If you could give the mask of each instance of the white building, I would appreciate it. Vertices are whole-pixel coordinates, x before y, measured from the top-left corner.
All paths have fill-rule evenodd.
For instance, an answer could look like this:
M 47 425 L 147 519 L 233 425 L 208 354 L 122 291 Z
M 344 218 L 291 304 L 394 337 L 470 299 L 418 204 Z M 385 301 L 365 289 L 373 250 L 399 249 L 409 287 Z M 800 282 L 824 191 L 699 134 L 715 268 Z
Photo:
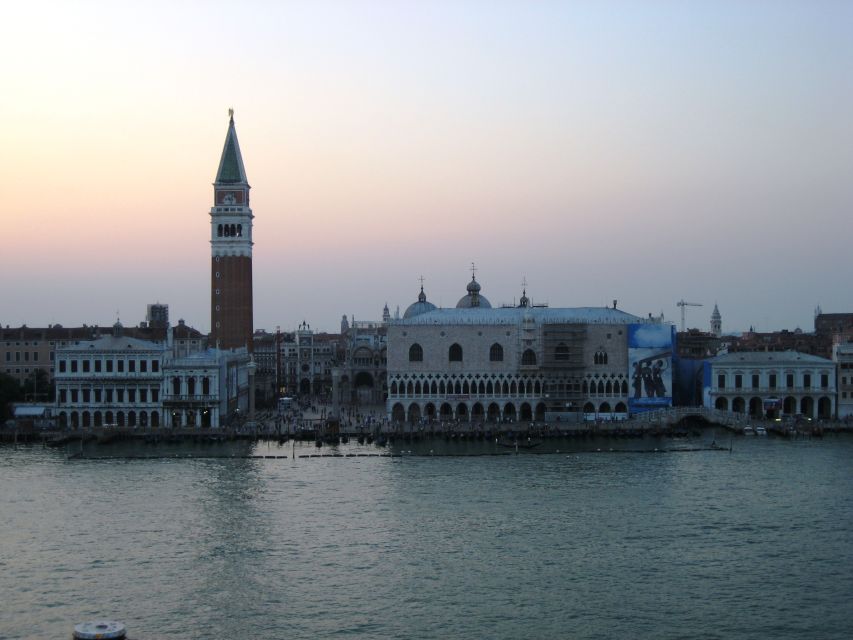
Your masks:
M 800 416 L 811 418 L 833 418 L 836 412 L 836 370 L 835 363 L 824 358 L 794 351 L 776 352 L 735 352 L 717 356 L 706 363 L 704 400 L 706 406 L 722 410 L 749 414 L 758 417 Z
M 551 308 L 531 305 L 525 292 L 518 307 L 493 308 L 482 294 L 480 285 L 473 277 L 455 309 L 438 309 L 426 300 L 423 290 L 401 319 L 388 324 L 388 417 L 396 423 L 435 419 L 468 421 L 559 420 L 568 421 L 625 418 L 634 400 L 640 405 L 643 390 L 638 373 L 633 379 L 629 372 L 629 331 L 632 325 L 654 324 L 663 329 L 660 319 L 646 320 L 614 308 Z M 668 397 L 651 400 L 658 406 L 671 405 L 671 390 Z M 656 358 L 671 363 L 671 342 L 668 352 L 662 350 Z
M 249 413 L 249 391 L 248 370 L 250 357 L 246 349 L 223 351 L 211 349 L 178 357 L 174 353 L 174 344 L 145 340 L 125 336 L 121 324 L 116 322 L 111 335 L 88 341 L 78 341 L 56 350 L 56 418 L 59 426 L 73 429 L 106 426 L 152 428 L 167 427 L 204 427 L 217 428 L 236 416 L 237 412 Z

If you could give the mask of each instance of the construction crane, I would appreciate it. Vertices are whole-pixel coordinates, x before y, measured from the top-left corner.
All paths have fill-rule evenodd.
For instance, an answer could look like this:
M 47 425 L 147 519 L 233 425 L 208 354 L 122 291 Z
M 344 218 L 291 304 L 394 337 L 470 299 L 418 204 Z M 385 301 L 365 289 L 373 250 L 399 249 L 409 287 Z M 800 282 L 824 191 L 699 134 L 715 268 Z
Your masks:
M 681 308 L 681 331 L 684 332 L 686 331 L 685 306 L 689 306 L 696 306 L 694 307 L 704 306 L 700 303 L 687 302 L 683 299 L 677 302 L 677 306 Z

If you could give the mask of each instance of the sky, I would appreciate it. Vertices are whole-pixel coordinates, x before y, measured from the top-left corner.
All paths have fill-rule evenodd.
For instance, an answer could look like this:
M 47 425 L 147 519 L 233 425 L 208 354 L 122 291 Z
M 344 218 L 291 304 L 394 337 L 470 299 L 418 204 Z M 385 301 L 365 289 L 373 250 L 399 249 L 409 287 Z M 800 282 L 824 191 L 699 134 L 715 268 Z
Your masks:
M 724 331 L 812 328 L 816 304 L 826 312 L 853 312 L 853 262 L 848 258 L 853 223 L 853 3 L 844 1 L 454 2 L 40 2 L 0 2 L 7 27 L 0 42 L 0 214 L 5 232 L 0 259 L 0 324 L 21 326 L 139 323 L 149 302 L 168 303 L 173 324 L 180 318 L 206 333 L 210 328 L 210 217 L 212 187 L 232 107 L 251 191 L 254 218 L 254 318 L 256 328 L 292 330 L 304 319 L 316 330 L 338 331 L 342 314 L 368 321 L 416 301 L 422 275 L 428 300 L 440 306 L 456 306 L 476 265 L 481 292 L 494 306 L 519 300 L 523 281 L 533 302 L 563 307 L 612 305 L 641 316 L 654 313 L 680 323 L 679 299 L 704 305 L 686 308 L 688 326 L 707 330 L 714 303 L 720 306 Z

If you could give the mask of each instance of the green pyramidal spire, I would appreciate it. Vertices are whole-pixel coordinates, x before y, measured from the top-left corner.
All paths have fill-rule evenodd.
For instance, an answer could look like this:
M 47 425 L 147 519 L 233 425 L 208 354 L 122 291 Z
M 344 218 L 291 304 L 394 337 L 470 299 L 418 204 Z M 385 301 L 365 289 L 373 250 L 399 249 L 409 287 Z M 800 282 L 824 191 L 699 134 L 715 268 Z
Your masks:
M 247 184 L 247 180 L 235 128 L 233 116 L 233 110 L 229 110 L 230 120 L 227 135 L 215 181 L 216 184 Z

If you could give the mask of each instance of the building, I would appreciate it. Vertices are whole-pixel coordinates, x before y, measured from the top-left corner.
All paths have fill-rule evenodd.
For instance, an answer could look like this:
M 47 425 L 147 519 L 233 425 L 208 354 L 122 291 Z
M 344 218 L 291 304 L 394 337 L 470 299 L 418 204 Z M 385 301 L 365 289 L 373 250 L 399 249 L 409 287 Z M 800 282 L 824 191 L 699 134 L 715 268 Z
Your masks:
M 376 406 L 385 403 L 388 394 L 387 371 L 387 331 L 390 320 L 390 313 L 386 304 L 383 310 L 383 319 L 379 321 L 352 320 L 351 325 L 344 316 L 342 322 L 342 331 L 343 353 L 338 366 L 333 369 L 333 400 L 340 407 L 363 406 Z
M 225 142 L 214 185 L 214 203 L 210 210 L 211 224 L 211 323 L 210 345 L 219 349 L 246 348 L 251 352 L 253 344 L 252 253 L 252 225 L 253 215 L 249 203 L 250 186 L 247 180 L 234 123 L 232 110 Z
M 166 328 L 169 324 L 169 309 L 167 304 L 156 303 L 147 305 L 146 322 L 149 327 L 156 328 Z
M 758 351 L 754 352 L 736 352 L 720 355 L 709 360 L 705 365 L 705 405 L 721 410 L 749 414 L 756 417 L 776 418 L 785 416 L 828 419 L 834 417 L 836 412 L 836 365 L 831 360 L 795 351 Z
M 837 366 L 838 396 L 836 402 L 836 414 L 839 419 L 846 419 L 853 416 L 853 341 L 849 341 L 833 345 L 833 359 Z
M 163 378 L 162 367 L 168 352 L 167 343 L 143 340 L 125 335 L 121 324 L 116 322 L 110 335 L 82 341 L 56 348 L 56 415 L 58 427 L 72 429 L 104 426 L 159 427 L 162 422 L 162 404 L 160 396 Z
M 551 308 L 531 304 L 525 290 L 517 307 L 493 308 L 473 276 L 455 309 L 439 309 L 427 301 L 423 290 L 401 319 L 389 322 L 387 333 L 388 383 L 387 415 L 392 421 L 414 423 L 423 420 L 499 421 L 532 420 L 574 421 L 625 418 L 629 413 L 671 405 L 671 373 L 674 327 L 658 318 L 644 319 L 611 307 Z

